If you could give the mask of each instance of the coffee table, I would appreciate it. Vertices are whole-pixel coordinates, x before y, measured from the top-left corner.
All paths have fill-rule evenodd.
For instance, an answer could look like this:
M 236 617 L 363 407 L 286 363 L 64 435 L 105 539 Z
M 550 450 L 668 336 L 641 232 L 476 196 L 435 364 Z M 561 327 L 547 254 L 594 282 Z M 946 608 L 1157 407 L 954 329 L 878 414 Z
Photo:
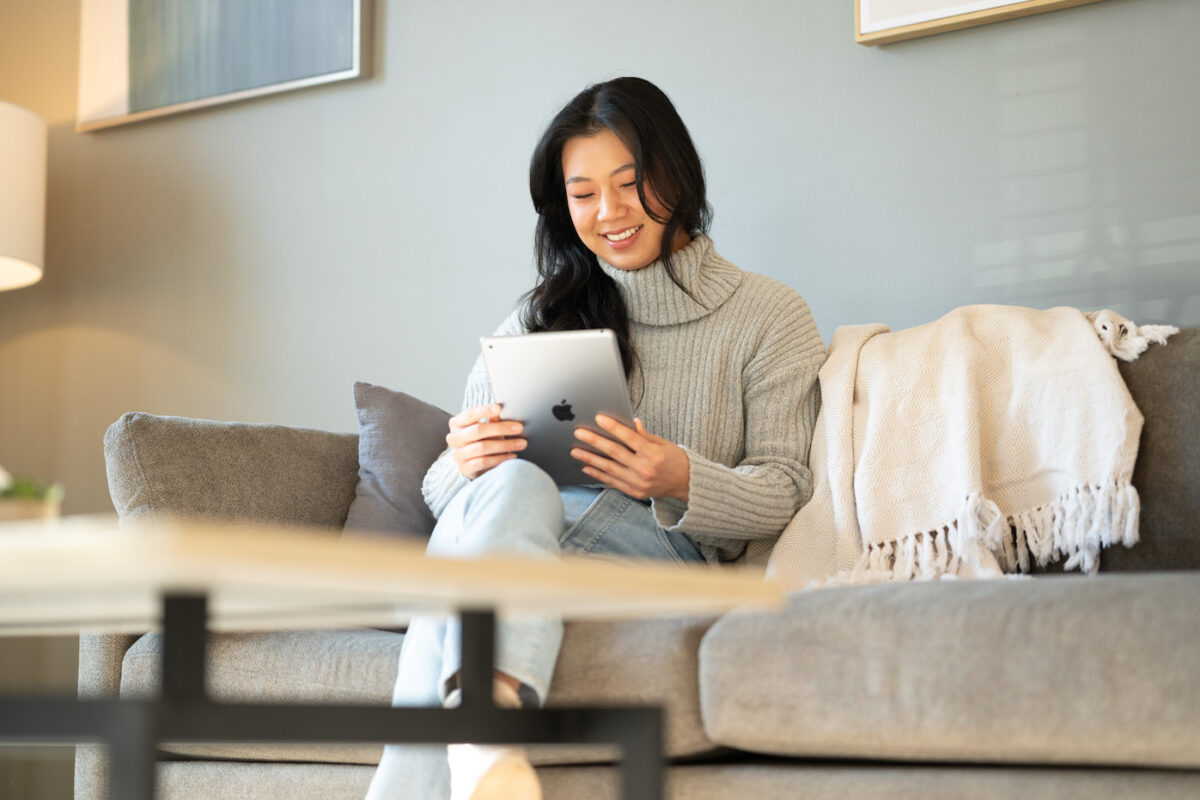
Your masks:
M 615 563 L 575 557 L 549 563 L 515 558 L 461 560 L 426 558 L 420 543 L 333 535 L 330 531 L 164 519 L 124 522 L 110 515 L 0 524 L 0 636 L 163 630 L 161 693 L 151 700 L 32 697 L 0 697 L 0 741 L 76 742 L 100 740 L 109 746 L 109 798 L 153 800 L 158 741 L 214 741 L 345 742 L 607 743 L 621 746 L 622 793 L 625 800 L 658 800 L 663 790 L 662 709 L 654 707 L 499 709 L 491 701 L 495 614 L 549 612 L 571 619 L 636 617 L 719 612 L 739 606 L 771 607 L 783 604 L 783 588 L 753 572 L 649 563 Z M 462 619 L 462 705 L 453 709 L 313 704 L 295 705 L 213 702 L 205 691 L 205 632 L 220 631 L 403 625 L 415 613 L 458 613 Z

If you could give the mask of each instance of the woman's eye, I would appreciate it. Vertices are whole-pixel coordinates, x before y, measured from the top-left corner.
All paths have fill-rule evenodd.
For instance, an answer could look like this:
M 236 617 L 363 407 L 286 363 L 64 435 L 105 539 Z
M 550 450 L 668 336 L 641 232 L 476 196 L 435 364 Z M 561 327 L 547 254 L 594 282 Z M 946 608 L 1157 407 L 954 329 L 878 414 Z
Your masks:
M 577 200 L 583 200 L 591 197 L 594 193 L 589 193 L 583 194 L 572 195 L 573 198 Z
M 632 182 L 631 182 L 624 184 L 623 183 L 623 188 L 628 188 L 635 187 L 636 185 L 636 181 Z

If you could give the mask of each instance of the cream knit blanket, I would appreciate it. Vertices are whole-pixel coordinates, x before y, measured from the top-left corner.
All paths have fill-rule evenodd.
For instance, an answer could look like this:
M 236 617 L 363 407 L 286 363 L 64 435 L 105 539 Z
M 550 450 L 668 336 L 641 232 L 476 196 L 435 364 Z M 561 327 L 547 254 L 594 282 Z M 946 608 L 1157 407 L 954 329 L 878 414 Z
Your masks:
M 1031 557 L 1042 565 L 1066 555 L 1066 567 L 1095 571 L 1100 547 L 1119 542 L 1129 546 L 1137 541 L 1138 495 L 1130 482 L 1143 420 L 1108 352 L 1085 315 L 1073 307 L 1042 310 L 992 305 L 963 307 L 932 323 L 894 333 L 879 324 L 838 328 L 820 376 L 822 403 L 809 461 L 815 478 L 814 496 L 789 524 L 771 553 L 767 572 L 795 589 L 810 585 L 982 575 L 1028 570 Z

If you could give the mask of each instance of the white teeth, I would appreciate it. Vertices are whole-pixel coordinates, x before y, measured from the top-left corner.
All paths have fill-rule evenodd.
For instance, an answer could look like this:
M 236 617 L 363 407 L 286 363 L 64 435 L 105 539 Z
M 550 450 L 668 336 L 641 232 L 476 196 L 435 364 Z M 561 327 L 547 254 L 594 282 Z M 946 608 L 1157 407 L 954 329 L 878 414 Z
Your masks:
M 622 233 L 613 235 L 611 234 L 605 234 L 605 237 L 610 241 L 616 242 L 625 240 L 629 238 L 640 230 L 642 226 L 637 226 Z

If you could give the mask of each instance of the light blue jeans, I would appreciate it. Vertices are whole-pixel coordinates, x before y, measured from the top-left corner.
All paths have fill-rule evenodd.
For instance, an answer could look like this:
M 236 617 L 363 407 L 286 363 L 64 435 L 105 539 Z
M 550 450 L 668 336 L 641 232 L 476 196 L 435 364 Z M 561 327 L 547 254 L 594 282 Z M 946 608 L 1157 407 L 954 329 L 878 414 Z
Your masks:
M 524 459 L 512 459 L 487 472 L 459 491 L 441 515 L 429 541 L 427 554 L 442 557 L 476 557 L 492 554 L 519 555 L 548 561 L 563 553 L 585 553 L 618 560 L 643 559 L 700 562 L 704 559 L 694 543 L 684 534 L 663 530 L 647 505 L 615 490 L 590 487 L 558 487 L 544 471 Z M 440 706 L 446 697 L 448 681 L 458 672 L 461 662 L 458 618 L 420 617 L 411 621 L 403 643 L 393 698 L 393 706 Z M 496 637 L 496 669 L 522 681 L 525 702 L 544 703 L 561 644 L 563 627 L 560 619 L 523 617 L 519 619 L 499 619 Z M 388 745 L 368 792 L 367 800 L 389 800 L 450 797 L 445 746 Z

